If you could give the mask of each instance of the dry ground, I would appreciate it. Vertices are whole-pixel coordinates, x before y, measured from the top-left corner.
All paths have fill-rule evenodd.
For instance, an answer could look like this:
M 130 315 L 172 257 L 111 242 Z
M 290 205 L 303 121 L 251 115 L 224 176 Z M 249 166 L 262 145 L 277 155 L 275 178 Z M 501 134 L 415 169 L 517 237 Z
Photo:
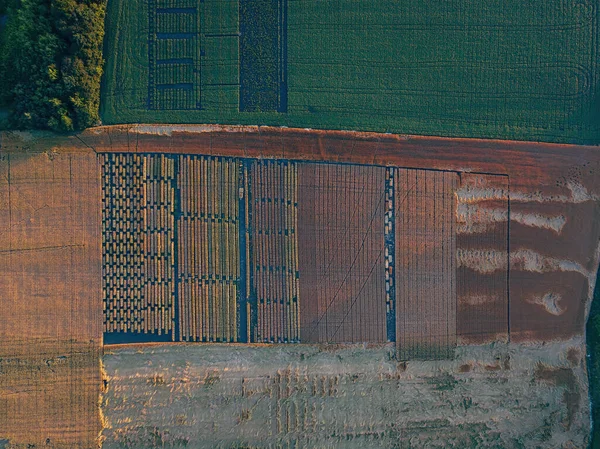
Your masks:
M 586 374 L 581 358 L 583 347 L 581 338 L 564 342 L 544 345 L 488 345 L 459 347 L 454 361 L 396 363 L 393 345 L 367 347 L 359 345 L 349 346 L 288 345 L 276 346 L 204 345 L 158 345 L 106 348 L 105 363 L 110 382 L 102 405 L 109 425 L 103 432 L 105 448 L 298 448 L 584 448 L 590 431 Z
M 9 153 L 0 151 L 0 307 L 3 312 L 0 321 L 0 439 L 10 440 L 9 448 L 19 447 L 95 448 L 101 425 L 98 404 L 101 385 L 100 365 L 102 310 L 99 279 L 101 275 L 100 264 L 99 179 L 95 154 L 91 151 L 65 153 Z

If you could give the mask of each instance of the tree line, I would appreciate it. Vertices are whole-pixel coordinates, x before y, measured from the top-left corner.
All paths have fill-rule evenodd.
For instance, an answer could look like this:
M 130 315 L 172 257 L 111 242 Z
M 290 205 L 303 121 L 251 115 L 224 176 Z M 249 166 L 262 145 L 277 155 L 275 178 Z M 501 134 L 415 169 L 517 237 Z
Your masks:
M 16 129 L 48 129 L 65 132 L 87 128 L 99 124 L 100 85 L 103 63 L 102 49 L 104 37 L 104 20 L 107 0 L 0 0 L 0 16 L 5 16 L 0 31 L 0 104 L 9 110 L 8 125 Z

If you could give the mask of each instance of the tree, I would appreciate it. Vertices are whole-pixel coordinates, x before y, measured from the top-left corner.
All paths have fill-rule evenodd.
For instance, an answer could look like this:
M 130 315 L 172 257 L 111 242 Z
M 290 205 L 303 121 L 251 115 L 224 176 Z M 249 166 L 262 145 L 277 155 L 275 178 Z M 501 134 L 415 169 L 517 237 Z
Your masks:
M 21 0 L 19 6 L 10 10 L 10 19 L 3 31 L 0 43 L 0 74 L 5 81 L 5 89 L 1 100 L 11 108 L 9 122 L 14 128 L 25 129 L 37 128 L 64 131 L 85 128 L 99 123 L 100 84 L 102 73 L 102 47 L 104 32 L 105 0 Z

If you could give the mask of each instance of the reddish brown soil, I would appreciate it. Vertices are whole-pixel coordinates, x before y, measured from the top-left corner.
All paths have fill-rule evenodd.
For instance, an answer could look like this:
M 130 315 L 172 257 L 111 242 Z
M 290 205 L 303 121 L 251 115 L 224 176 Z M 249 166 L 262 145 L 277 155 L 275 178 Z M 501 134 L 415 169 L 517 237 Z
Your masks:
M 474 259 L 469 266 L 458 265 L 457 273 L 457 333 L 462 343 L 479 343 L 508 339 L 508 281 L 508 214 L 509 176 L 462 173 L 460 177 L 460 184 L 457 197 L 457 240 L 456 244 L 458 255 L 467 254 Z M 486 259 L 490 251 L 504 263 L 492 271 L 487 269 Z
M 586 299 L 597 267 L 597 251 L 600 232 L 599 208 L 600 188 L 600 151 L 598 147 L 526 142 L 406 136 L 399 135 L 261 127 L 155 126 L 133 125 L 91 129 L 80 135 L 66 139 L 52 138 L 45 141 L 45 150 L 51 144 L 56 151 L 92 149 L 96 151 L 169 152 L 360 163 L 508 175 L 511 210 L 517 213 L 511 216 L 509 232 L 511 259 L 516 252 L 518 258 L 511 263 L 509 278 L 509 323 L 512 340 L 540 340 L 582 334 Z M 542 304 L 544 295 L 561 296 L 561 313 L 557 315 L 548 312 Z M 14 149 L 33 148 L 36 144 L 4 137 L 2 145 L 9 150 Z M 534 281 L 539 277 L 544 278 L 542 283 Z M 559 226 L 557 231 L 548 226 Z M 565 222 L 560 226 L 560 216 Z
M 101 428 L 98 402 L 101 386 L 100 362 L 102 322 L 100 235 L 100 187 L 96 156 L 89 151 L 85 154 L 0 153 L 0 308 L 3 312 L 0 322 L 0 439 L 8 439 L 16 447 L 94 447 Z
M 597 250 L 600 233 L 599 207 L 600 187 L 600 150 L 596 147 L 526 142 L 406 136 L 383 134 L 259 127 L 203 127 L 212 132 L 197 132 L 201 127 L 175 127 L 124 126 L 100 128 L 86 132 L 75 144 L 81 148 L 82 142 L 98 151 L 143 151 L 174 152 L 361 163 L 508 175 L 511 208 L 522 215 L 512 217 L 510 224 L 510 251 L 527 250 L 523 257 L 531 263 L 514 263 L 509 272 L 509 326 L 512 340 L 539 340 L 564 337 L 583 332 L 585 301 L 589 299 L 588 280 L 592 278 L 597 268 Z M 531 298 L 541 298 L 549 294 L 562 296 L 561 307 L 566 311 L 557 316 L 550 313 L 541 304 L 530 304 Z M 546 225 L 558 216 L 566 220 L 558 233 Z M 535 264 L 539 257 L 552 258 L 555 264 Z M 571 271 L 574 266 L 581 268 L 578 272 Z M 536 282 L 537 277 L 543 277 L 544 282 Z
M 397 170 L 395 203 L 396 245 L 396 338 L 399 360 L 450 358 L 457 341 L 456 328 L 456 256 L 455 221 L 453 217 L 458 176 L 454 173 L 425 170 Z
M 384 194 L 383 190 L 385 170 L 379 167 L 303 164 L 299 164 L 298 175 L 298 222 L 301 313 L 301 337 L 303 342 L 386 342 L 385 290 L 384 277 Z

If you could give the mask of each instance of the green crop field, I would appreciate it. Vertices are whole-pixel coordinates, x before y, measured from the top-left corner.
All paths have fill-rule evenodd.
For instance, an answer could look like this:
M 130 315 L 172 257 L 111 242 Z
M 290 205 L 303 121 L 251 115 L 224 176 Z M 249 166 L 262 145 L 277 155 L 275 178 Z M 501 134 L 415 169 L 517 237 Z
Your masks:
M 579 143 L 600 143 L 600 108 L 598 66 L 598 4 L 593 0 L 424 0 L 111 0 L 108 6 L 105 53 L 106 63 L 101 112 L 104 124 L 143 122 L 152 123 L 210 123 L 280 125 L 329 129 L 349 129 L 414 134 L 533 140 Z

